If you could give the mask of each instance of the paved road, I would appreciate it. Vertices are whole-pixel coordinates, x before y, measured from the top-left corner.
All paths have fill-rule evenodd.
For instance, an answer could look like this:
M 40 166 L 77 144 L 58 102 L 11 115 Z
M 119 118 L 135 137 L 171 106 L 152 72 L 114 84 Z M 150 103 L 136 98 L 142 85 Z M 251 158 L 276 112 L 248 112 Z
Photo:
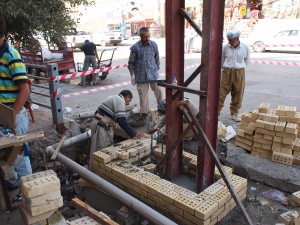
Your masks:
M 299 112 L 300 110 L 300 98 L 299 94 L 300 78 L 299 66 L 264 65 L 256 64 L 251 64 L 247 67 L 246 74 L 246 86 L 243 104 L 241 111 L 251 111 L 257 108 L 263 102 L 269 102 L 274 109 L 279 105 L 296 105 Z M 63 108 L 68 107 L 72 108 L 74 116 L 83 111 L 92 111 L 96 109 L 106 96 L 118 93 L 121 90 L 126 88 L 132 91 L 134 95 L 133 103 L 138 103 L 138 98 L 136 88 L 131 85 L 109 89 L 104 91 L 67 98 L 63 98 Z M 130 76 L 126 67 L 120 69 L 111 71 L 108 77 L 102 81 L 98 80 L 98 85 L 94 86 L 78 87 L 79 78 L 72 80 L 71 83 L 62 83 L 62 94 L 68 94 L 87 90 L 99 87 L 105 87 L 109 85 L 119 84 L 119 83 L 130 80 Z M 293 53 L 274 53 L 269 52 L 265 53 L 252 53 L 251 59 L 261 61 L 281 61 L 296 62 L 300 63 L 300 55 Z M 113 66 L 120 65 L 127 63 L 131 45 L 136 42 L 132 40 L 126 40 L 119 45 L 113 60 Z M 201 53 L 185 54 L 185 66 L 195 65 L 200 63 L 201 57 Z M 156 39 L 160 48 L 161 64 L 161 72 L 165 72 L 165 39 Z M 226 101 L 225 106 L 221 113 L 221 119 L 227 119 L 229 111 L 229 95 Z M 82 62 L 84 58 L 83 52 L 78 51 L 74 53 L 76 62 Z M 199 89 L 200 81 L 196 78 L 194 82 L 190 85 L 190 88 Z M 151 92 L 150 99 L 151 107 L 157 107 L 154 96 Z M 198 103 L 198 98 L 194 95 L 188 94 L 185 96 Z M 185 69 L 185 80 L 192 73 L 193 69 Z M 99 54 L 103 49 L 112 48 L 113 46 L 103 48 L 99 45 L 98 50 Z M 108 55 L 103 55 L 104 59 L 111 57 Z M 45 102 L 49 100 L 42 99 L 38 99 Z

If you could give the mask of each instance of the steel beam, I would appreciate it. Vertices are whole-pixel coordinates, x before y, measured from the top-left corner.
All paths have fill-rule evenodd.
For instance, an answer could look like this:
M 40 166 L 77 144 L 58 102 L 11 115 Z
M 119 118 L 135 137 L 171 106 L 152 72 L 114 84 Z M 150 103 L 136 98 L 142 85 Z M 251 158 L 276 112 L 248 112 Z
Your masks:
M 172 80 L 172 76 L 176 76 L 178 85 L 182 86 L 184 82 L 184 18 L 180 13 L 180 9 L 185 7 L 185 0 L 179 1 L 170 0 L 166 2 L 166 41 L 166 82 L 171 84 Z M 183 128 L 183 120 L 181 112 L 177 107 L 177 102 L 183 98 L 183 93 L 180 94 L 172 100 L 172 89 L 168 88 L 166 90 L 166 96 L 167 105 L 166 109 L 167 113 L 166 126 L 166 170 L 165 177 L 169 180 L 180 174 L 182 166 L 182 144 L 172 150 L 172 148 L 182 132 Z
M 221 67 L 221 60 L 224 16 L 224 1 L 216 0 L 203 0 L 203 18 L 202 22 L 203 26 L 202 41 L 202 49 L 201 64 L 203 67 L 201 71 L 200 86 L 200 90 L 207 91 L 207 98 L 200 97 L 200 123 L 204 130 L 213 149 L 216 149 L 217 141 L 218 104 L 219 98 L 220 73 Z M 197 168 L 197 175 L 196 179 L 197 185 L 197 191 L 200 192 L 214 182 L 214 176 L 215 164 L 210 155 L 207 148 L 202 141 L 199 141 Z

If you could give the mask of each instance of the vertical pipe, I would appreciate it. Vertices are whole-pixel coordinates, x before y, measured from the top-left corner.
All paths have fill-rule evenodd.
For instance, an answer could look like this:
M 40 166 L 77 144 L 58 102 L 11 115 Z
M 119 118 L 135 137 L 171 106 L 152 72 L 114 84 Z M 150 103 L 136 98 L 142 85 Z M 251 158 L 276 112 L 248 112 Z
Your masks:
M 207 92 L 207 98 L 200 97 L 200 123 L 204 130 L 213 148 L 216 149 L 217 141 L 218 106 L 221 64 L 222 45 L 224 16 L 224 1 L 216 0 L 203 0 L 203 22 L 202 51 L 201 64 L 204 65 L 201 74 L 200 89 Z M 208 151 L 207 147 L 200 141 L 199 144 L 197 170 L 197 175 L 196 179 L 197 183 L 197 191 L 199 192 L 214 182 L 214 176 L 215 164 Z
M 62 105 L 61 98 L 60 88 L 59 81 L 54 81 L 50 79 L 49 82 L 49 86 L 51 103 L 53 122 L 55 124 L 58 131 L 61 135 L 64 132 L 63 115 Z M 49 78 L 60 75 L 59 74 L 58 69 L 58 65 L 56 64 L 51 64 L 47 66 L 48 74 Z
M 171 84 L 172 80 L 172 76 L 176 76 L 178 85 L 182 85 L 184 81 L 184 19 L 180 13 L 180 8 L 184 8 L 185 4 L 185 0 L 175 1 L 168 0 L 166 3 L 166 13 L 165 17 L 166 21 L 166 81 Z M 174 177 L 180 174 L 182 165 L 182 143 L 174 149 L 170 149 L 174 144 L 182 132 L 183 127 L 183 119 L 180 111 L 177 106 L 177 102 L 183 98 L 183 93 L 179 95 L 172 101 L 172 90 L 167 88 L 166 93 L 166 98 L 167 104 L 166 111 L 167 115 L 166 124 L 166 172 L 165 176 L 169 180 Z

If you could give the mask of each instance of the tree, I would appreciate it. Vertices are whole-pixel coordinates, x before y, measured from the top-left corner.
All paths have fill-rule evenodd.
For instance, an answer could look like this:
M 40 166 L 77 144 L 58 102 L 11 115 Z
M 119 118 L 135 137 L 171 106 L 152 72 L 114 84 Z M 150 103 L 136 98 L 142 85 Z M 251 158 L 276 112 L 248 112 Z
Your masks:
M 7 0 L 1 0 L 2 3 L 0 15 L 5 18 L 7 25 L 7 34 L 10 39 L 27 46 L 38 46 L 37 36 L 42 36 L 48 43 L 58 44 L 64 41 L 63 37 L 69 33 L 71 27 L 74 27 L 75 23 L 75 19 L 73 16 L 78 10 L 78 6 L 85 6 L 93 5 L 95 1 L 83 0 Z

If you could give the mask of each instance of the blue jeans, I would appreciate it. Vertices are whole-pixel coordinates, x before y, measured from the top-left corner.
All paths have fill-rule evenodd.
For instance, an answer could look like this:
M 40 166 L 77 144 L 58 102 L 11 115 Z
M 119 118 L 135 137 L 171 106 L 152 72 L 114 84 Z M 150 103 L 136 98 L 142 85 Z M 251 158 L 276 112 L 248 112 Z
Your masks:
M 28 155 L 20 155 L 18 154 L 13 164 L 12 169 L 13 170 L 15 174 L 15 178 L 12 178 L 7 181 L 12 184 L 18 183 L 18 177 L 24 176 L 28 175 L 32 173 L 32 170 L 29 157 Z M 23 108 L 16 116 L 16 134 L 19 135 L 27 133 L 28 129 L 29 121 L 26 109 L 23 106 Z

